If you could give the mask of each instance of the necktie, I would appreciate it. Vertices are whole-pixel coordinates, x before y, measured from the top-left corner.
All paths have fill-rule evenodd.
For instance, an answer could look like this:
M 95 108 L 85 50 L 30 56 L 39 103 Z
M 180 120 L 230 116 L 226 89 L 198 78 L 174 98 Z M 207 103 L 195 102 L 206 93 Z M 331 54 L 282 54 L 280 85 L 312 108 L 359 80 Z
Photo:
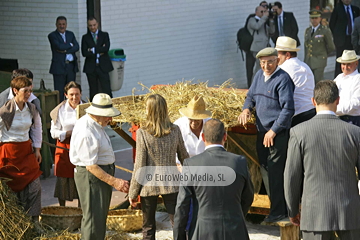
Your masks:
M 347 29 L 347 35 L 351 35 L 352 31 L 352 21 L 350 13 L 350 8 L 351 7 L 347 6 L 347 16 L 348 20 Z
M 96 45 L 97 41 L 97 34 L 95 33 L 93 33 L 93 39 Z
M 66 40 L 65 33 L 61 34 L 62 37 L 64 42 L 66 43 Z
M 279 27 L 279 36 L 284 36 L 283 29 L 283 24 L 281 16 L 278 17 Z
M 313 37 L 315 29 L 313 28 L 312 27 L 311 37 Z

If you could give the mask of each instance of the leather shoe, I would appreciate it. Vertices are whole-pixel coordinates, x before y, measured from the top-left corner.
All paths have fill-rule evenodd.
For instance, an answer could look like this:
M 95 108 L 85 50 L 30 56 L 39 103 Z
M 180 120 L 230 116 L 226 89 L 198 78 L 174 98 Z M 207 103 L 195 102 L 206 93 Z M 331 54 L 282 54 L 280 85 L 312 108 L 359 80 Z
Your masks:
M 285 220 L 288 220 L 289 221 L 288 217 L 285 215 L 274 216 L 268 215 L 264 220 L 264 222 L 268 223 L 277 222 Z

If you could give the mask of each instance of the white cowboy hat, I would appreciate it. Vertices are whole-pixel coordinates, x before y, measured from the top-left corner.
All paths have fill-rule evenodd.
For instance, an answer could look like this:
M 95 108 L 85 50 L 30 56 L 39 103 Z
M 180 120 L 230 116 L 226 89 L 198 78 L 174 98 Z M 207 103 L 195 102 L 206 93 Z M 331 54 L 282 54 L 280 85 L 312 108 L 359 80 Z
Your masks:
M 210 111 L 206 110 L 206 107 L 205 102 L 201 96 L 194 96 L 185 108 L 181 108 L 179 111 L 180 113 L 190 119 L 194 119 L 197 120 L 208 118 L 212 116 L 212 114 Z
M 288 52 L 286 51 L 292 52 L 296 52 L 300 50 L 300 48 L 297 48 L 297 41 L 292 38 L 284 36 L 281 36 L 277 38 L 275 49 L 278 51 L 283 51 Z
M 113 107 L 112 101 L 109 95 L 104 93 L 97 93 L 93 98 L 93 102 L 92 100 L 91 106 L 84 110 L 88 113 L 96 116 L 113 117 L 117 116 L 121 114 L 119 110 Z
M 358 61 L 360 58 L 360 56 L 356 55 L 355 50 L 344 50 L 342 56 L 336 59 L 337 62 L 342 63 L 350 63 Z

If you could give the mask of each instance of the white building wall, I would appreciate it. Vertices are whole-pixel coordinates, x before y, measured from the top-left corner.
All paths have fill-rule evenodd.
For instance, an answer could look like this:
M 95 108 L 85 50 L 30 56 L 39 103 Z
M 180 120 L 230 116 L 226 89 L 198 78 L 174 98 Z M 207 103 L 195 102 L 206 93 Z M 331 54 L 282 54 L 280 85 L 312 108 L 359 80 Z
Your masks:
M 53 89 L 53 79 L 49 71 L 51 60 L 51 54 L 50 45 L 47 37 L 49 33 L 56 29 L 55 22 L 57 17 L 61 15 L 67 17 L 68 30 L 73 31 L 80 45 L 81 38 L 80 33 L 86 33 L 86 0 L 64 0 L 60 1 L 42 0 L 0 0 L 0 58 L 5 58 L 18 59 L 19 68 L 28 68 L 34 73 L 34 88 L 39 88 L 40 79 L 44 79 L 46 88 Z M 80 73 L 78 79 L 80 83 Z
M 246 18 L 255 8 L 260 1 L 252 2 L 241 0 L 184 0 L 180 1 L 168 0 L 102 0 L 101 4 L 102 24 L 102 30 L 109 32 L 111 41 L 111 49 L 118 48 L 124 48 L 127 59 L 125 66 L 125 75 L 122 89 L 114 93 L 114 97 L 129 95 L 134 87 L 140 89 L 139 81 L 148 86 L 156 84 L 171 84 L 183 79 L 191 79 L 209 81 L 209 85 L 219 84 L 232 77 L 238 88 L 246 88 L 245 62 L 243 62 L 235 42 L 238 29 L 243 26 Z M 73 31 L 80 45 L 82 35 L 86 33 L 86 0 L 0 0 L 0 58 L 11 58 L 18 59 L 19 67 L 31 69 L 35 76 L 35 88 L 38 88 L 40 79 L 45 79 L 46 87 L 53 89 L 52 75 L 48 73 L 51 59 L 51 51 L 47 36 L 50 32 L 55 30 L 55 21 L 57 16 L 62 15 L 66 16 L 68 20 L 68 30 Z M 303 36 L 305 29 L 309 24 L 308 14 L 310 2 L 287 0 L 282 0 L 284 11 L 292 11 L 297 19 L 299 27 L 299 37 L 303 45 Z M 88 96 L 88 88 L 86 76 L 79 73 L 76 80 L 82 84 L 84 97 Z M 84 60 L 79 54 L 79 68 L 81 73 Z M 303 60 L 303 48 L 299 54 L 299 58 Z
M 111 40 L 111 48 L 124 48 L 127 59 L 125 66 L 125 74 L 123 88 L 114 94 L 114 96 L 130 95 L 133 88 L 140 89 L 138 81 L 148 86 L 156 84 L 170 84 L 183 79 L 191 79 L 209 81 L 209 85 L 220 84 L 231 77 L 239 88 L 247 87 L 246 81 L 245 62 L 242 61 L 241 55 L 238 51 L 235 43 L 237 30 L 244 25 L 246 17 L 251 13 L 255 12 L 255 8 L 260 1 L 253 2 L 236 0 L 187 0 L 179 1 L 139 0 L 135 1 L 129 0 L 103 0 L 101 9 L 103 30 L 109 32 Z M 292 11 L 297 19 L 299 27 L 299 37 L 302 42 L 305 29 L 309 23 L 308 13 L 310 2 L 287 0 L 282 2 L 284 11 Z M 303 60 L 303 50 L 298 55 Z

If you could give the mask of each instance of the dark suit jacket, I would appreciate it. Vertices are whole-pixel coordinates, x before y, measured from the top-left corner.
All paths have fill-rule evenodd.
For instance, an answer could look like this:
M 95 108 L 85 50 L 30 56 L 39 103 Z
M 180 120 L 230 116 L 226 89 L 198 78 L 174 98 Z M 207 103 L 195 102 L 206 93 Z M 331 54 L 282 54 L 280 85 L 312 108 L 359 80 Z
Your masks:
M 98 35 L 97 44 L 95 44 L 94 40 L 90 31 L 82 37 L 82 43 L 81 47 L 82 55 L 86 58 L 84 65 L 83 72 L 90 73 L 94 72 L 96 65 L 96 56 L 99 52 L 100 55 L 99 60 L 100 68 L 105 72 L 109 72 L 113 70 L 113 66 L 109 57 L 108 52 L 110 47 L 110 43 L 109 34 L 98 29 Z M 88 49 L 95 47 L 95 53 L 88 51 Z
M 290 138 L 288 146 L 287 160 L 284 175 L 284 186 L 285 196 L 289 211 L 289 216 L 294 217 L 299 211 L 299 205 L 301 200 L 301 230 L 312 231 L 351 230 L 360 229 L 360 198 L 357 183 L 357 176 L 355 169 L 360 170 L 360 128 L 354 125 L 345 122 L 341 120 L 334 115 L 328 114 L 317 115 L 311 119 L 290 129 Z
M 187 223 L 190 204 L 190 200 L 193 199 L 193 217 L 189 232 L 189 239 L 194 240 L 203 239 L 210 240 L 249 239 L 244 217 L 248 211 L 253 201 L 253 188 L 245 157 L 227 152 L 223 147 L 213 147 L 206 150 L 200 154 L 184 161 L 183 169 L 193 166 L 227 166 L 233 169 L 236 174 L 236 179 L 231 185 L 225 186 L 180 186 L 175 214 L 173 232 L 175 240 L 186 240 L 185 228 Z
M 291 37 L 297 41 L 297 46 L 299 46 L 300 45 L 300 41 L 298 37 L 298 25 L 296 20 L 292 12 L 287 12 L 283 11 L 283 28 L 285 36 Z M 276 17 L 274 18 L 275 28 L 275 32 L 271 38 L 276 45 L 276 41 L 279 36 L 278 21 L 278 17 Z
M 345 11 L 343 3 L 339 3 L 335 8 L 332 13 L 330 19 L 329 26 L 332 32 L 335 46 L 339 47 L 345 45 L 346 31 L 348 19 L 347 21 L 347 15 Z M 352 12 L 354 20 L 355 18 L 359 16 L 359 12 L 360 12 L 358 7 L 351 5 Z
M 0 93 L 0 107 L 1 107 L 9 100 L 8 98 L 11 88 L 11 87 L 8 88 L 4 90 L 4 91 Z M 36 98 L 30 103 L 33 103 L 38 111 L 41 116 L 42 110 L 41 112 L 41 107 L 40 100 L 37 98 Z M 33 94 L 32 92 L 31 94 Z
M 62 37 L 59 32 L 56 30 L 47 35 L 51 46 L 52 56 L 52 60 L 49 73 L 54 74 L 66 74 L 65 65 L 66 54 L 72 54 L 75 62 L 74 61 L 75 67 L 75 72 L 78 72 L 77 58 L 75 53 L 80 50 L 79 49 L 79 45 L 77 41 L 76 40 L 74 33 L 70 31 L 66 31 L 65 33 L 66 39 L 66 44 L 64 41 Z M 70 43 L 74 44 L 73 45 L 72 47 Z

